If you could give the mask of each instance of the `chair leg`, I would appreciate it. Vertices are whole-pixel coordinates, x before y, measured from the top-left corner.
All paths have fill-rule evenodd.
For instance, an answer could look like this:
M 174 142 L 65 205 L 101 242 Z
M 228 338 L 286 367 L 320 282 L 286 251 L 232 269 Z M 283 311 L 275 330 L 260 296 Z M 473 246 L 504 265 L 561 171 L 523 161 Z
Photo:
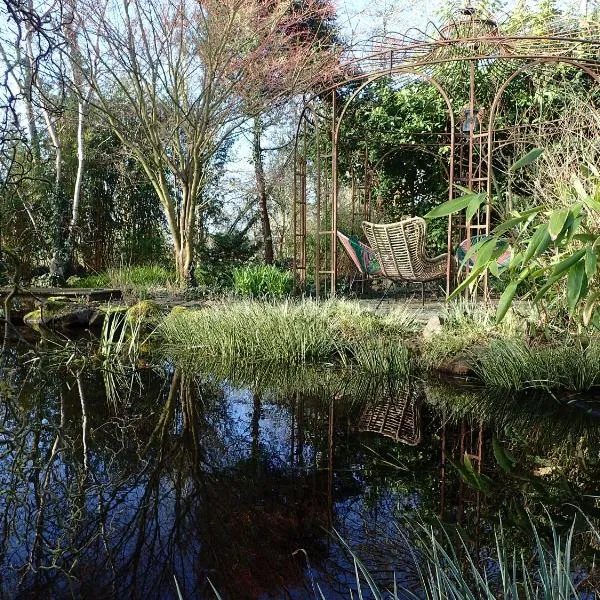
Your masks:
M 383 301 L 386 297 L 394 282 L 392 280 L 389 285 L 385 291 L 378 304 L 377 305 L 375 310 L 378 310 Z

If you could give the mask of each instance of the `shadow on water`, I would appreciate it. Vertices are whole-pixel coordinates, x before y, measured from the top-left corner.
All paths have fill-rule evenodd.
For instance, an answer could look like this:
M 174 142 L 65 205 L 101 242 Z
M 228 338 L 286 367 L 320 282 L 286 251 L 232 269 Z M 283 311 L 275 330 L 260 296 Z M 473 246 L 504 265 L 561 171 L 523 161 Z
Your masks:
M 240 365 L 200 365 L 193 373 L 166 364 L 161 370 L 81 369 L 82 362 L 24 358 L 25 345 L 9 344 L 3 359 L 0 386 L 0 566 L 2 597 L 176 598 L 175 577 L 184 598 L 213 597 L 210 581 L 225 598 L 318 598 L 317 584 L 327 598 L 347 598 L 354 584 L 354 565 L 330 533 L 335 528 L 360 555 L 376 579 L 386 583 L 395 571 L 401 584 L 418 587 L 412 549 L 403 540 L 405 520 L 442 521 L 461 533 L 481 557 L 492 542 L 492 527 L 501 513 L 507 535 L 518 545 L 530 542 L 529 518 L 544 531 L 550 513 L 560 528 L 569 526 L 575 504 L 596 520 L 595 496 L 600 467 L 598 422 L 589 408 L 595 400 L 522 395 L 508 398 L 440 381 L 397 381 L 393 376 L 376 378 L 332 368 L 297 368 L 293 372 Z M 586 561 L 593 551 L 582 532 L 578 550 Z

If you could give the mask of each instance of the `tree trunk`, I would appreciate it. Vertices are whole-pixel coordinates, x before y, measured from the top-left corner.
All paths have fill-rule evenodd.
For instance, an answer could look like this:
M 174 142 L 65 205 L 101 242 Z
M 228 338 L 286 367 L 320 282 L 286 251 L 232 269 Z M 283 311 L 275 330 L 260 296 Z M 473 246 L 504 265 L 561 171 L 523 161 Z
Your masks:
M 265 264 L 272 264 L 274 259 L 274 254 L 270 220 L 268 212 L 266 183 L 264 171 L 263 159 L 261 146 L 262 124 L 259 116 L 254 119 L 253 148 L 253 156 L 257 193 L 261 223 L 264 253 L 264 260 Z

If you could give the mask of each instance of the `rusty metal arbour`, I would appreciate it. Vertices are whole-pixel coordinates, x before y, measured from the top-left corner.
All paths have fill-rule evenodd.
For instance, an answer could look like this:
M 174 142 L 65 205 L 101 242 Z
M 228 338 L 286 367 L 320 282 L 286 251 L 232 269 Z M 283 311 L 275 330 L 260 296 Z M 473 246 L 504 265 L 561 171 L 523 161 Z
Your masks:
M 395 145 L 386 152 L 386 157 L 409 145 L 443 160 L 448 186 L 448 198 L 454 198 L 458 186 L 488 195 L 483 207 L 467 223 L 465 214 L 449 217 L 447 243 L 451 255 L 460 240 L 490 233 L 492 222 L 494 174 L 509 171 L 496 154 L 497 149 L 517 142 L 525 148 L 533 127 L 544 130 L 543 114 L 523 116 L 523 122 L 507 122 L 503 115 L 503 95 L 512 86 L 527 86 L 532 81 L 554 81 L 566 68 L 582 73 L 594 87 L 600 80 L 600 38 L 596 24 L 571 22 L 561 28 L 555 22 L 552 35 L 533 35 L 524 23 L 520 31 L 506 33 L 488 13 L 468 7 L 462 10 L 442 27 L 430 24 L 426 31 L 411 30 L 406 35 L 381 37 L 358 49 L 346 65 L 347 77 L 306 104 L 299 120 L 295 157 L 294 224 L 294 265 L 297 284 L 305 290 L 312 271 L 316 295 L 335 294 L 338 271 L 336 233 L 339 223 L 341 194 L 350 195 L 351 219 L 348 228 L 355 228 L 361 214 L 365 219 L 380 217 L 382 198 L 377 199 L 378 206 L 373 206 L 373 189 L 381 159 L 372 160 L 369 151 L 370 131 L 362 131 L 360 144 L 354 143 L 355 158 L 348 156 L 343 131 L 344 119 L 364 90 L 382 78 L 392 78 L 396 90 L 407 89 L 417 81 L 425 82 L 435 90 L 444 112 L 445 128 L 412 133 L 419 140 Z M 449 262 L 447 270 L 446 292 L 450 294 L 452 283 Z M 340 156 L 350 168 L 340 173 Z M 585 95 L 593 111 L 593 94 L 588 91 Z M 487 298 L 487 284 L 485 280 L 483 294 Z

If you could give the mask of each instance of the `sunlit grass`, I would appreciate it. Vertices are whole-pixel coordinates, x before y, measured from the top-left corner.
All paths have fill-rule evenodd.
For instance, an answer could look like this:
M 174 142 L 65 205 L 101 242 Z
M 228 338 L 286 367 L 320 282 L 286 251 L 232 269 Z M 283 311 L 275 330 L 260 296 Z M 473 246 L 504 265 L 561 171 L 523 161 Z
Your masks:
M 530 388 L 559 389 L 574 391 L 587 391 L 600 385 L 600 340 L 593 339 L 585 341 L 576 339 L 572 340 L 567 339 L 556 345 L 537 347 L 518 339 L 494 340 L 473 359 L 474 371 L 488 387 L 517 391 Z
M 147 265 L 143 266 L 132 266 L 107 269 L 107 271 L 88 275 L 80 278 L 74 283 L 74 287 L 81 288 L 104 288 L 108 287 L 137 292 L 143 292 L 155 289 L 166 289 L 170 290 L 175 286 L 176 278 L 175 273 L 158 265 Z
M 393 368 L 404 371 L 410 355 L 402 341 L 408 335 L 412 324 L 404 313 L 396 319 L 388 316 L 385 320 L 361 310 L 356 303 L 333 301 L 322 303 L 312 301 L 288 302 L 276 304 L 246 301 L 232 303 L 224 303 L 198 310 L 176 310 L 166 317 L 157 331 L 159 343 L 164 353 L 178 363 L 191 363 L 209 358 L 232 362 L 236 361 L 286 364 L 290 365 L 334 361 L 353 361 L 357 364 L 368 366 L 369 370 Z M 371 348 L 374 354 L 367 359 Z

